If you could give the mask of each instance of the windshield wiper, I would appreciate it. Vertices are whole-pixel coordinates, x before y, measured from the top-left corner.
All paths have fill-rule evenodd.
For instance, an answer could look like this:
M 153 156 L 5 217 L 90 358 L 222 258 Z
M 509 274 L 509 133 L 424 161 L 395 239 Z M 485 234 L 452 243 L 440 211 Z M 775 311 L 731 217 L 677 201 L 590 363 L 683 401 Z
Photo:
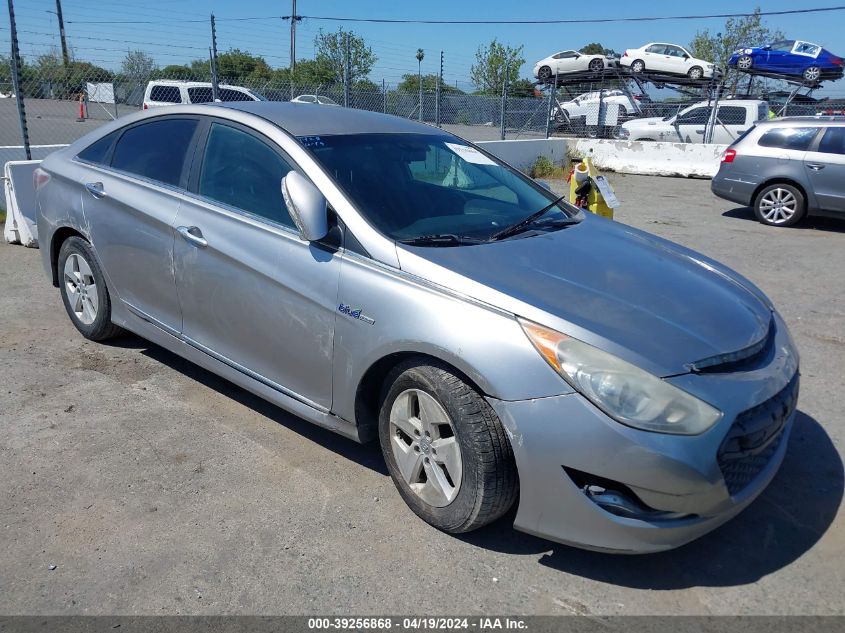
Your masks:
M 483 240 L 476 238 L 454 234 L 434 234 L 421 236 L 398 241 L 403 244 L 410 245 L 473 245 L 483 243 Z
M 566 198 L 568 194 L 564 194 L 546 206 L 515 224 L 499 231 L 490 236 L 490 241 L 500 240 L 511 236 L 521 232 L 528 226 L 533 223 Z

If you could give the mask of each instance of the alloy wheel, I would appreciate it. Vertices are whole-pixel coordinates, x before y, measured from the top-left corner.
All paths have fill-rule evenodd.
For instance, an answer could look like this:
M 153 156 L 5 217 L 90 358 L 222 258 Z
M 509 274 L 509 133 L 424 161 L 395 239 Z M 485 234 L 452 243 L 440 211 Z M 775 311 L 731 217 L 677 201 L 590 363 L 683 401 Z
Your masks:
M 699 68 L 695 67 L 697 68 L 694 68 L 689 71 L 689 75 L 690 79 L 694 80 L 698 80 L 702 78 L 703 76 L 703 70 Z
M 645 70 L 645 66 L 644 62 L 640 60 L 636 60 L 631 66 L 631 70 L 635 73 L 640 73 L 644 71 Z
M 91 325 L 97 317 L 99 298 L 99 291 L 89 263 L 78 253 L 72 253 L 67 258 L 64 265 L 64 283 L 68 301 L 75 318 L 85 325 Z
M 819 80 L 821 75 L 821 70 L 817 67 L 810 67 L 805 70 L 803 74 L 805 80 L 811 82 L 815 82 Z
M 778 187 L 766 193 L 761 200 L 760 205 L 760 212 L 766 221 L 772 224 L 782 224 L 791 219 L 798 209 L 798 202 L 795 196 L 791 192 L 786 189 Z
M 589 64 L 589 70 L 593 72 L 598 72 L 604 69 L 604 63 L 599 59 L 593 59 Z
M 751 68 L 753 64 L 753 59 L 749 56 L 741 56 L 737 62 L 737 67 L 742 70 L 747 70 Z
M 435 507 L 445 507 L 453 501 L 459 492 L 462 476 L 462 465 L 461 452 L 449 415 L 440 403 L 431 395 L 419 389 L 408 389 L 397 396 L 390 410 L 390 443 L 394 459 L 403 479 L 414 493 L 426 503 Z

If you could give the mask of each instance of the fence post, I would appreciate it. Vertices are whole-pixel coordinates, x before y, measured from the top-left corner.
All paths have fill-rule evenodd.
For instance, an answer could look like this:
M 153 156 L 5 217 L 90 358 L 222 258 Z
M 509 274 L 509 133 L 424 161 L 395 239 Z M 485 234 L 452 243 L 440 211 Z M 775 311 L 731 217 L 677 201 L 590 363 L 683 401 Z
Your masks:
M 440 71 L 437 79 L 436 92 L 435 115 L 435 124 L 437 127 L 441 127 L 441 113 L 442 85 L 443 79 L 444 57 L 443 50 L 440 53 Z
M 351 64 L 350 39 L 349 33 L 345 33 L 344 41 L 345 45 L 345 57 L 343 81 L 344 95 L 344 107 L 349 107 L 350 101 Z
M 507 104 L 506 106 L 508 83 L 508 68 L 506 65 L 505 68 L 503 78 L 503 82 L 501 100 L 501 123 L 500 136 L 501 140 L 505 140 L 506 136 L 506 112 Z
M 387 98 L 386 83 L 384 78 L 382 81 L 383 103 L 383 113 L 387 114 Z
M 18 45 L 15 16 L 13 4 L 13 0 L 8 0 L 8 6 L 10 22 L 10 30 L 12 50 L 11 61 L 12 83 L 12 87 L 17 105 L 22 139 L 26 160 L 31 160 L 31 153 L 25 108 L 24 97 L 21 89 L 20 66 L 21 65 Z
M 557 87 L 557 73 L 555 76 L 555 83 L 553 87 L 549 87 L 549 94 L 547 107 L 546 130 L 545 136 L 547 139 L 551 137 L 552 126 L 553 104 L 555 100 L 555 94 Z
M 210 65 L 212 89 L 212 97 L 215 102 L 219 99 L 219 89 L 217 71 L 217 59 L 216 36 L 216 27 L 214 14 L 212 13 L 210 17 L 211 23 L 211 34 Z

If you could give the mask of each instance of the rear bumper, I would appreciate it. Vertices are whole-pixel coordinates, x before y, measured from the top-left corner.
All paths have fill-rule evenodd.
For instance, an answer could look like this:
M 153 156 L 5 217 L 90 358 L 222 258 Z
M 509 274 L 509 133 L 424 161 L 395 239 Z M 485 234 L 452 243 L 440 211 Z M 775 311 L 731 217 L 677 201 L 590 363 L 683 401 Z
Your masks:
M 752 175 L 740 173 L 734 173 L 723 166 L 711 181 L 711 190 L 716 196 L 744 206 L 752 206 L 754 194 L 759 185 L 759 178 Z
M 581 548 L 620 553 L 649 553 L 675 548 L 706 534 L 744 510 L 772 481 L 786 453 L 797 397 L 797 359 L 785 328 L 778 335 L 774 356 L 766 367 L 744 373 L 739 377 L 685 375 L 677 385 L 695 394 L 714 390 L 726 394 L 726 401 L 718 404 L 725 416 L 715 427 L 698 436 L 675 436 L 641 431 L 616 423 L 578 393 L 525 401 L 489 400 L 509 434 L 520 476 L 520 500 L 514 528 L 531 534 Z M 761 443 L 756 464 L 734 463 L 754 470 L 741 472 L 738 484 L 735 469 L 725 465 L 723 447 L 727 437 L 735 435 L 738 421 L 747 419 L 749 413 L 765 417 L 775 408 L 782 411 L 775 433 Z M 614 485 L 642 511 L 624 515 L 608 510 L 584 483 L 585 478 L 611 490 Z

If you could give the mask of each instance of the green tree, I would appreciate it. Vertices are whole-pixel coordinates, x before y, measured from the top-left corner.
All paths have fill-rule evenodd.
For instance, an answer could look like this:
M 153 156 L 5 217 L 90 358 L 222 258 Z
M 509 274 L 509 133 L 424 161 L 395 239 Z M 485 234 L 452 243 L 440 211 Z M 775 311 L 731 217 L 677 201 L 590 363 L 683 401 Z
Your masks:
M 333 85 L 336 80 L 335 75 L 330 67 L 326 64 L 324 60 L 303 60 L 297 61 L 293 76 L 295 85 L 306 86 L 322 86 Z M 286 84 L 291 81 L 291 75 L 290 68 L 286 67 L 273 70 L 272 80 L 275 85 L 281 83 Z
M 487 46 L 480 46 L 476 53 L 476 62 L 472 65 L 470 74 L 472 82 L 481 94 L 500 94 L 505 80 L 509 83 L 514 83 L 518 78 L 519 70 L 525 61 L 523 55 L 523 45 L 515 48 L 499 43 L 495 37 Z
M 273 71 L 264 58 L 239 49 L 231 49 L 226 52 L 218 54 L 217 61 L 217 71 L 219 83 L 226 83 L 235 84 L 265 82 L 270 80 L 273 76 Z M 191 62 L 190 69 L 193 76 L 204 81 L 209 81 L 211 76 L 209 59 L 196 59 Z
M 172 64 L 164 67 L 159 73 L 160 76 L 165 78 L 176 79 L 189 80 L 194 78 L 193 70 L 189 65 L 185 64 L 178 65 Z
M 398 91 L 415 93 L 419 93 L 419 76 L 415 73 L 403 74 L 402 80 L 397 87 Z M 437 88 L 438 74 L 426 74 L 422 76 L 422 86 L 424 92 L 435 92 Z M 441 89 L 441 94 L 463 94 L 463 92 L 455 87 L 443 82 Z
M 344 76 L 347 59 L 346 53 L 348 40 L 349 56 L 350 82 L 354 82 L 367 76 L 378 59 L 363 38 L 352 31 L 347 31 L 340 27 L 336 32 L 324 32 L 321 28 L 314 40 L 315 48 L 315 60 L 329 69 L 336 83 L 342 83 Z
M 611 57 L 618 57 L 618 53 L 612 49 L 603 47 L 602 43 L 594 42 L 588 44 L 581 49 L 580 52 L 586 55 L 603 55 Z
M 714 62 L 720 68 L 727 70 L 727 62 L 735 50 L 742 46 L 758 45 L 784 38 L 783 34 L 780 30 L 768 28 L 762 19 L 759 6 L 752 15 L 736 18 L 729 18 L 720 32 L 714 33 L 706 28 L 697 32 L 690 43 L 689 48 L 692 56 Z M 734 89 L 739 80 L 739 73 L 731 69 L 728 74 L 728 84 L 732 84 Z
M 131 82 L 137 84 L 142 84 L 147 82 L 152 74 L 157 70 L 157 65 L 151 56 L 139 50 L 128 51 L 121 64 L 122 74 Z
M 508 92 L 510 96 L 521 97 L 533 97 L 537 96 L 536 87 L 534 81 L 522 77 L 508 86 Z

